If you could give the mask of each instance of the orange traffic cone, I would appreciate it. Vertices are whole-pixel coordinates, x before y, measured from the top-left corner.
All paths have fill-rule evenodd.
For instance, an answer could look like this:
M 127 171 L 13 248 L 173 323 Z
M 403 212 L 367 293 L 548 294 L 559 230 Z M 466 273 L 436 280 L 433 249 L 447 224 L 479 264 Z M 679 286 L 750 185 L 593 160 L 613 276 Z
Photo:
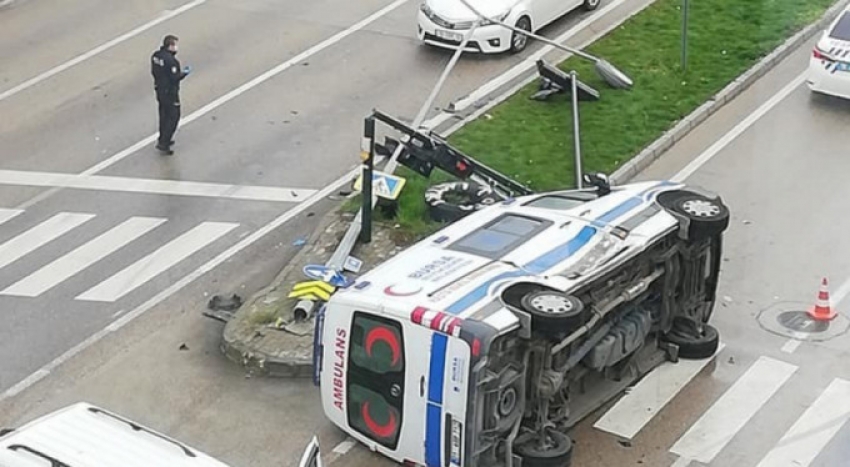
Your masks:
M 827 280 L 824 276 L 815 306 L 807 312 L 815 321 L 829 321 L 835 318 L 836 314 L 831 307 Z

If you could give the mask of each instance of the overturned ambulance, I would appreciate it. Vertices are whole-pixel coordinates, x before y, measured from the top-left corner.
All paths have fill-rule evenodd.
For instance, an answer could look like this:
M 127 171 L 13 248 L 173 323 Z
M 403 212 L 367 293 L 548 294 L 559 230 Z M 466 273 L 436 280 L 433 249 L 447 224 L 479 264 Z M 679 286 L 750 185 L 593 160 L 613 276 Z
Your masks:
M 481 467 L 488 466 L 539 467 L 569 466 L 573 448 L 568 429 L 664 361 L 711 357 L 718 349 L 719 335 L 708 323 L 714 307 L 721 261 L 722 236 L 729 223 L 729 211 L 718 195 L 693 187 L 662 181 L 613 186 L 598 182 L 596 188 L 518 196 L 481 209 L 448 226 L 359 278 L 353 285 L 334 294 L 317 316 L 316 369 L 325 412 L 331 421 L 370 448 L 407 465 Z

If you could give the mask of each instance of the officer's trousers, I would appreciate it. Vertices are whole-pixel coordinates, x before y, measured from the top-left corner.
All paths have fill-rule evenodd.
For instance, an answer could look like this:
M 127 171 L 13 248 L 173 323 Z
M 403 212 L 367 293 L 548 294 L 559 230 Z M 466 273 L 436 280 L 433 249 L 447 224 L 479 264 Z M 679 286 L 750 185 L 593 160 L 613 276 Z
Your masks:
M 177 128 L 181 114 L 179 100 L 169 99 L 163 99 L 158 99 L 159 115 L 159 131 L 158 146 L 162 148 L 168 148 L 170 143 Z

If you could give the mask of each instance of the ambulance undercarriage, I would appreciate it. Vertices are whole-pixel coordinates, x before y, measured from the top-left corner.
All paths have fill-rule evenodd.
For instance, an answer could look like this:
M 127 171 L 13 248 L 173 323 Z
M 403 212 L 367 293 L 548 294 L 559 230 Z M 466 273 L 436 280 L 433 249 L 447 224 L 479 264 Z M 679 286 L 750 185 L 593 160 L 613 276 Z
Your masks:
M 597 278 L 568 294 L 527 283 L 514 284 L 502 294 L 502 302 L 524 323 L 520 328 L 495 338 L 472 374 L 474 400 L 470 405 L 476 435 L 467 450 L 467 465 L 524 467 L 569 466 L 573 445 L 565 433 L 572 426 L 665 360 L 711 357 L 718 347 L 718 332 L 707 324 L 713 308 L 719 271 L 723 223 L 712 235 L 693 235 L 686 239 L 675 230 L 629 259 L 621 259 L 608 271 L 596 272 Z

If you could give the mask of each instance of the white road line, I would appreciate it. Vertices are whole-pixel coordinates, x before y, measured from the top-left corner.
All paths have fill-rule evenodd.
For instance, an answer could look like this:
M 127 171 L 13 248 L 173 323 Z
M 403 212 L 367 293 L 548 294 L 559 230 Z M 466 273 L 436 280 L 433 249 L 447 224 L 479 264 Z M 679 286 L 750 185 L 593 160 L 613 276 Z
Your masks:
M 179 15 L 193 8 L 206 2 L 206 0 L 195 0 L 174 10 L 168 11 L 157 18 L 107 42 L 89 51 L 75 57 L 4 92 L 0 93 L 0 101 L 12 96 L 78 64 L 103 52 L 116 45 L 142 33 L 155 26 Z
M 80 295 L 75 299 L 105 302 L 112 302 L 122 297 L 234 229 L 240 224 L 233 223 L 211 222 L 204 222 L 164 245 L 152 253 Z
M 687 458 L 681 457 L 680 457 L 676 459 L 676 461 L 670 466 L 673 467 L 689 467 L 692 461 L 692 460 Z
M 105 328 L 95 333 L 84 341 L 70 349 L 23 380 L 0 394 L 0 403 L 10 399 L 38 382 L 64 363 L 110 334 L 120 329 L 196 280 L 275 230 L 348 184 L 360 173 L 361 169 L 357 167 L 347 173 L 303 202 L 297 205 L 206 263 L 188 275 L 184 277 L 128 313 L 124 315 Z
M 2 224 L 21 214 L 24 211 L 20 209 L 0 209 L 0 224 Z
M 788 340 L 784 346 L 781 349 L 782 352 L 791 354 L 795 352 L 797 348 L 801 345 L 802 341 L 805 339 L 806 335 L 805 333 L 793 332 L 792 334 L 794 337 Z
M 332 452 L 340 456 L 347 454 L 356 444 L 356 440 L 350 437 L 340 443 L 335 447 L 333 448 Z
M 309 189 L 257 186 L 246 186 L 199 182 L 135 178 L 127 177 L 84 175 L 45 172 L 0 170 L 0 185 L 10 185 L 55 187 L 170 195 L 208 197 L 263 201 L 288 202 L 298 202 L 312 195 L 317 190 Z
M 409 0 L 397 0 L 350 27 L 315 45 L 225 94 L 180 120 L 180 125 L 183 126 L 203 116 L 297 64 L 345 39 L 349 36 L 367 27 L 372 23 L 389 13 Z M 154 142 L 158 134 L 154 134 L 83 172 L 82 175 L 91 175 L 99 172 L 116 163 L 142 148 Z
M 682 457 L 707 464 L 711 462 L 714 458 L 749 420 L 779 389 L 791 376 L 797 370 L 796 366 L 766 357 L 760 357 L 735 384 L 718 399 L 715 403 L 674 445 L 669 451 Z
M 454 112 L 442 112 L 423 123 L 426 128 L 433 129 L 454 117 L 457 113 L 465 110 L 491 94 L 507 83 L 513 80 L 537 66 L 535 62 L 556 49 L 551 45 L 545 45 L 510 69 L 481 86 L 465 97 L 454 103 Z M 591 24 L 601 19 L 611 11 L 623 4 L 627 0 L 615 0 L 587 17 L 565 32 L 551 41 L 564 43 L 578 33 L 584 31 Z M 565 53 L 566 58 L 573 54 Z M 536 78 L 531 75 L 530 80 Z M 524 82 L 522 86 L 528 83 Z
M 756 467 L 784 467 L 788 466 L 807 467 L 811 464 L 820 452 L 850 418 L 850 382 L 840 379 L 835 379 L 786 433 L 777 444 Z
M 63 212 L 55 215 L 49 219 L 0 245 L 0 269 L 6 266 L 91 219 L 96 216 L 92 214 L 72 213 Z
M 707 359 L 695 360 L 681 360 L 677 363 L 666 363 L 651 372 L 632 388 L 592 426 L 597 429 L 631 440 L 657 414 L 709 363 L 723 350 L 723 343 L 715 355 Z
M 167 219 L 144 217 L 132 217 L 76 249 L 3 290 L 0 295 L 35 297 L 64 281 L 163 223 Z
M 831 306 L 837 311 L 842 302 L 850 293 L 850 277 L 843 284 L 841 284 L 834 294 L 831 294 L 830 298 Z M 805 333 L 800 333 L 794 332 L 793 337 L 786 342 L 781 349 L 783 352 L 791 354 L 795 352 L 805 339 L 806 335 Z
M 806 78 L 807 72 L 803 72 L 796 77 L 788 84 L 749 115 L 731 130 L 713 144 L 670 179 L 671 181 L 680 183 L 683 182 L 692 175 L 715 156 L 723 149 L 782 101 L 801 85 L 803 84 Z

